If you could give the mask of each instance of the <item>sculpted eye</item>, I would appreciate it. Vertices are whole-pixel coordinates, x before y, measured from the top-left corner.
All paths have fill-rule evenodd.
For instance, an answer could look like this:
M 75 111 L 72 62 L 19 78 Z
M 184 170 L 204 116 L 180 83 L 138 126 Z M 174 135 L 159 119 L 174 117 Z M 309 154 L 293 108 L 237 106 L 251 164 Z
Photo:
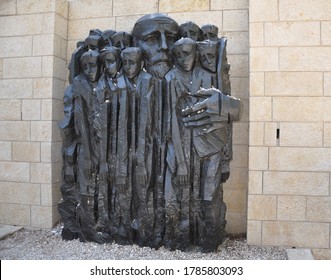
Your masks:
M 145 38 L 145 42 L 148 44 L 153 44 L 157 43 L 158 39 L 159 38 L 155 35 L 150 35 L 152 36 L 149 36 Z

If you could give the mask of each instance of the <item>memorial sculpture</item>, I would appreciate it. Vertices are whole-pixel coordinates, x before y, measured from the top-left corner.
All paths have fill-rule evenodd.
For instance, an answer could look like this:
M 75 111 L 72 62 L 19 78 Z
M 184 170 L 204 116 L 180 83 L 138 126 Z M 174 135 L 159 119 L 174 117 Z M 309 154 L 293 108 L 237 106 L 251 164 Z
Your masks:
M 196 245 L 206 252 L 215 251 L 225 238 L 226 206 L 223 200 L 223 183 L 229 178 L 232 155 L 232 122 L 240 119 L 242 108 L 240 100 L 231 96 L 231 90 L 226 50 L 227 39 L 223 37 L 218 38 L 218 28 L 210 23 L 200 27 L 191 21 L 180 24 L 164 14 L 151 14 L 139 18 L 133 28 L 132 34 L 125 32 L 91 30 L 86 39 L 78 43 L 69 63 L 69 85 L 64 94 L 64 118 L 59 124 L 63 140 L 62 152 L 63 162 L 61 193 L 63 197 L 58 206 L 63 223 L 62 236 L 65 240 L 77 239 L 101 243 L 112 242 L 125 245 L 134 244 L 156 248 L 163 246 L 172 250 L 187 250 Z

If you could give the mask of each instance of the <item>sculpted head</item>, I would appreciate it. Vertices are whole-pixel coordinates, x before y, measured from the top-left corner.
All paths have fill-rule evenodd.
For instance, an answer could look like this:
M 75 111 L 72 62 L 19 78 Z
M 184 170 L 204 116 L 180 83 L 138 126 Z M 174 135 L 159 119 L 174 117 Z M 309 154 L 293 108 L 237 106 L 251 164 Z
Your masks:
M 114 78 L 119 70 L 121 64 L 120 63 L 120 49 L 112 46 L 111 47 L 107 47 L 103 49 L 100 53 L 100 55 L 101 61 L 104 67 L 104 70 L 108 76 L 109 75 L 112 78 Z
M 179 26 L 179 33 L 180 37 L 189 38 L 190 38 L 195 41 L 200 41 L 203 39 L 202 35 L 203 35 L 202 31 L 198 25 L 191 21 L 186 21 L 188 22 L 185 22 Z
M 197 42 L 199 56 L 199 60 L 202 67 L 210 71 L 211 72 L 215 73 L 217 69 L 218 55 L 218 49 L 219 43 L 215 41 L 206 40 L 201 42 Z
M 176 66 L 180 68 L 182 70 L 187 72 L 192 70 L 194 66 L 196 54 L 196 42 L 193 40 L 189 38 L 181 38 L 180 40 L 176 41 L 172 48 L 172 53 L 175 59 Z
M 147 71 L 156 77 L 161 79 L 172 67 L 172 58 L 170 54 L 170 49 L 178 38 L 178 23 L 164 14 L 152 14 L 150 15 L 146 15 L 137 20 L 133 29 L 133 34 L 134 46 L 138 47 L 142 50 Z
M 95 82 L 98 80 L 100 72 L 99 53 L 96 51 L 91 50 L 86 52 L 81 56 L 80 60 L 82 69 L 85 76 L 87 80 L 91 82 Z
M 132 46 L 132 36 L 130 33 L 124 32 L 117 32 L 113 35 L 112 35 L 111 39 L 113 46 L 114 46 L 122 50 L 128 47 Z
M 89 35 L 85 40 L 85 42 L 84 42 L 87 47 L 88 51 L 89 50 L 99 51 L 102 47 L 103 44 L 102 41 L 101 35 Z
M 206 24 L 202 26 L 201 29 L 203 33 L 203 39 L 206 40 L 208 39 L 212 41 L 217 41 L 218 39 L 218 27 L 214 25 L 210 24 Z
M 104 47 L 112 46 L 113 45 L 111 39 L 111 37 L 117 32 L 113 30 L 108 29 L 110 30 L 107 30 L 103 31 L 101 35 L 103 42 Z
M 143 67 L 143 61 L 142 52 L 139 48 L 135 47 L 130 47 L 122 51 L 121 56 L 123 70 L 129 79 L 132 79 L 137 76 L 142 69 Z

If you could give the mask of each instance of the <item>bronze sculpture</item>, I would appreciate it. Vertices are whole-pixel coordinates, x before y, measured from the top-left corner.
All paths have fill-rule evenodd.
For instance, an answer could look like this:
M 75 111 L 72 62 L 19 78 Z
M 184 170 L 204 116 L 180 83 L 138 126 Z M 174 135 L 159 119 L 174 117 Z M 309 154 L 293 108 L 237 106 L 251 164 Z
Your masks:
M 92 30 L 83 43 L 79 44 L 69 65 L 70 83 L 65 93 L 65 116 L 60 125 L 63 137 L 63 184 L 61 189 L 63 198 L 59 204 L 59 210 L 64 223 L 62 234 L 64 239 L 79 238 L 83 241 L 94 241 L 100 243 L 115 241 L 120 244 L 134 244 L 158 248 L 163 245 L 172 250 L 186 250 L 195 245 L 207 252 L 216 250 L 225 237 L 225 218 L 226 208 L 223 198 L 223 183 L 229 178 L 229 164 L 232 158 L 232 122 L 240 120 L 241 108 L 240 100 L 230 96 L 229 66 L 226 56 L 226 37 L 218 38 L 216 26 L 206 25 L 201 28 L 193 22 L 187 22 L 179 26 L 176 21 L 163 14 L 154 14 L 141 17 L 136 23 L 131 34 L 123 32 Z

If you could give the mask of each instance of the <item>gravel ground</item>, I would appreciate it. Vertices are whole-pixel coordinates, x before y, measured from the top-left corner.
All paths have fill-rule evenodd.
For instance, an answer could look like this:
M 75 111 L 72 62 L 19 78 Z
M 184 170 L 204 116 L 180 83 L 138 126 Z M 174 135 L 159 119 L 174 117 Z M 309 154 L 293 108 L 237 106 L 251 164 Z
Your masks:
M 114 244 L 105 244 L 101 245 L 94 243 L 83 243 L 77 240 L 69 241 L 62 240 L 61 235 L 61 229 L 62 225 L 60 224 L 50 230 L 34 230 L 22 229 L 9 236 L 6 237 L 0 241 L 0 259 L 3 260 L 102 260 L 185 260 L 203 259 L 208 260 L 283 260 L 287 259 L 286 248 L 264 247 L 260 247 L 247 245 L 246 239 L 242 238 L 230 239 L 226 239 L 216 253 L 202 253 L 193 249 L 189 252 L 175 251 L 170 251 L 162 247 L 157 250 L 149 248 L 142 248 L 136 245 L 130 246 L 125 246 Z

